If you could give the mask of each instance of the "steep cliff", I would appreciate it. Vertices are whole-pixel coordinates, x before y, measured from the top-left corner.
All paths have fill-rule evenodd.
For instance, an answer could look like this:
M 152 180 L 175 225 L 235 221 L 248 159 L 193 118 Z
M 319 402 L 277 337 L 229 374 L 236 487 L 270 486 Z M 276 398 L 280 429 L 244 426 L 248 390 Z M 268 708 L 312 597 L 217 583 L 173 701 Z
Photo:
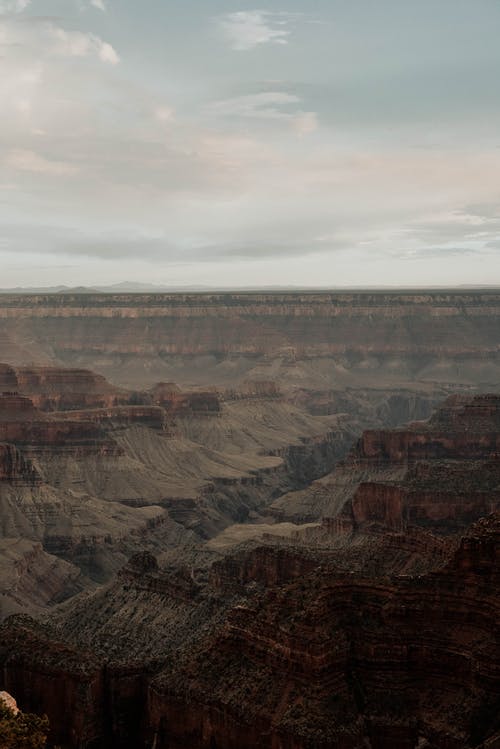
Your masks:
M 55 739 L 69 747 L 157 747 L 161 749 L 264 748 L 383 749 L 479 749 L 500 732 L 500 654 L 498 646 L 499 599 L 500 517 L 497 513 L 478 522 L 457 544 L 433 539 L 427 533 L 366 535 L 348 547 L 298 547 L 291 542 L 243 548 L 213 563 L 207 555 L 190 568 L 160 566 L 152 555 L 134 556 L 113 584 L 58 608 L 43 627 L 23 618 L 8 620 L 0 632 L 0 659 L 4 676 L 2 687 L 14 693 L 23 709 L 48 711 Z M 49 677 L 53 688 L 45 689 Z
M 417 422 L 395 429 L 366 430 L 347 456 L 332 473 L 315 482 L 305 490 L 282 496 L 271 507 L 273 514 L 280 519 L 313 520 L 341 515 L 343 526 L 355 528 L 367 522 L 378 522 L 394 529 L 414 524 L 431 527 L 440 532 L 454 532 L 467 527 L 470 523 L 500 507 L 500 397 L 497 393 L 472 396 L 454 396 L 446 400 L 428 421 Z

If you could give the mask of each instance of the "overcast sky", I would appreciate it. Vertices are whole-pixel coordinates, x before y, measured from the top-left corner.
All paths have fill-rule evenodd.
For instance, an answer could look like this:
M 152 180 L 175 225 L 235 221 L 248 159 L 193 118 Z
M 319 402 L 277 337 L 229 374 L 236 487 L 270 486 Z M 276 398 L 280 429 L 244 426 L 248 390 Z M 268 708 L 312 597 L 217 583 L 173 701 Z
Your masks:
M 171 285 L 388 285 L 500 283 L 500 0 L 282 0 L 258 4 L 229 0 L 0 0 L 0 286 L 108 284 L 132 280 Z

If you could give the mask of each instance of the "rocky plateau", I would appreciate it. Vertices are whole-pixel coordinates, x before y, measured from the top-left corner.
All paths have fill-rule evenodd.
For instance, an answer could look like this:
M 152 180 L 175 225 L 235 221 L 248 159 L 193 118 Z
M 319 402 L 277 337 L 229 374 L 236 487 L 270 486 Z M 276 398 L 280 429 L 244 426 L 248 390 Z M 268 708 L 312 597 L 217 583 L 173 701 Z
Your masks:
M 90 369 L 125 387 L 142 389 L 163 381 L 173 381 L 184 387 L 213 385 L 231 387 L 246 380 L 275 380 L 282 384 L 324 392 L 349 388 L 395 387 L 426 388 L 434 384 L 495 385 L 500 379 L 500 355 L 497 324 L 500 311 L 500 295 L 496 291 L 464 291 L 400 293 L 376 292 L 341 293 L 107 294 L 0 295 L 0 345 L 3 360 L 18 365 L 42 364 Z

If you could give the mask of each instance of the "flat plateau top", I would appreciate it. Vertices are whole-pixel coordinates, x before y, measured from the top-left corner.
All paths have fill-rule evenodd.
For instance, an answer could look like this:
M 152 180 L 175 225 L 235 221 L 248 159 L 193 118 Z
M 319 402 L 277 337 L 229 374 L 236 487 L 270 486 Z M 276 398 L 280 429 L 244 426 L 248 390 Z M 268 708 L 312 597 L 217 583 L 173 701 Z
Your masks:
M 269 305 L 278 304 L 310 305 L 321 305 L 325 304 L 362 306 L 399 305 L 465 305 L 500 304 L 500 288 L 442 289 L 357 289 L 329 290 L 203 291 L 188 292 L 180 291 L 160 293 L 141 292 L 113 293 L 96 292 L 18 293 L 0 292 L 0 308 L 67 307 L 116 307 L 207 306 Z

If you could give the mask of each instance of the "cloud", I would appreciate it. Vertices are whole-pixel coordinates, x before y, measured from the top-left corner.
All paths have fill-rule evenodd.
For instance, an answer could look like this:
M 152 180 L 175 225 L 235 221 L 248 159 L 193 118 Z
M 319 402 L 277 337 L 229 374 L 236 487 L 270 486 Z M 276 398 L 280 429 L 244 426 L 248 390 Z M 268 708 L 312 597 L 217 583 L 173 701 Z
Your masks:
M 31 172 L 51 176 L 67 176 L 75 173 L 77 169 L 74 165 L 67 163 L 51 160 L 33 151 L 20 149 L 14 149 L 7 153 L 5 160 L 5 165 L 17 171 Z
M 95 8 L 105 13 L 107 9 L 104 0 L 90 0 L 90 5 Z
M 118 54 L 111 44 L 102 40 L 101 38 L 94 34 L 77 31 L 69 31 L 50 22 L 47 22 L 47 32 L 53 43 L 49 49 L 53 54 L 70 57 L 85 57 L 95 53 L 102 62 L 114 65 L 119 63 L 120 59 Z
M 291 32 L 286 28 L 290 15 L 285 13 L 277 13 L 261 10 L 231 12 L 217 18 L 217 23 L 232 48 L 238 51 L 247 51 L 263 44 L 271 44 L 284 45 L 288 44 L 288 38 Z
M 283 110 L 284 106 L 297 104 L 301 101 L 297 96 L 283 92 L 273 92 L 271 91 L 245 95 L 215 102 L 208 106 L 207 110 L 210 114 L 222 117 L 247 117 L 261 119 L 281 119 L 290 117 L 290 114 Z
M 306 135 L 318 130 L 318 115 L 314 112 L 301 112 L 294 117 L 293 126 L 296 132 L 300 135 Z
M 182 250 L 172 244 L 165 235 L 153 236 L 144 232 L 109 231 L 98 233 L 87 231 L 76 232 L 71 226 L 42 223 L 33 225 L 6 223 L 2 226 L 0 246 L 10 252 L 17 254 L 30 254 L 37 248 L 53 256 L 66 256 L 70 258 L 95 258 L 105 260 L 114 260 L 131 259 L 138 257 L 154 262 L 161 258 L 175 260 L 182 256 Z
M 0 0 L 0 14 L 13 13 L 20 13 L 24 11 L 30 4 L 32 0 Z
M 456 251 L 474 251 L 487 248 L 500 236 L 500 211 L 495 211 L 493 207 L 473 206 L 446 212 L 439 212 L 410 224 L 401 233 L 410 237 L 425 249 L 427 245 L 440 247 L 444 254 L 446 248 Z M 455 250 L 458 244 L 462 244 L 463 249 Z M 470 247 L 464 247 L 468 242 Z
M 40 66 L 43 59 L 54 57 L 87 57 L 96 56 L 100 61 L 114 65 L 120 61 L 120 57 L 112 45 L 91 32 L 65 29 L 58 21 L 51 18 L 43 17 L 32 17 L 21 20 L 7 14 L 2 19 L 0 30 L 0 46 L 2 53 L 2 66 L 12 63 L 19 69 L 23 66 L 33 69 Z M 2 79 L 9 75 L 7 70 L 2 75 Z
M 214 243 L 194 242 L 188 245 L 179 238 L 172 240 L 167 230 L 155 235 L 145 232 L 119 230 L 96 233 L 89 230 L 78 232 L 68 226 L 49 225 L 45 223 L 31 225 L 6 223 L 2 227 L 1 245 L 10 252 L 18 254 L 30 254 L 36 247 L 56 257 L 63 255 L 69 258 L 93 258 L 103 260 L 127 260 L 139 258 L 144 262 L 156 263 L 160 261 L 194 263 L 233 259 L 264 259 L 274 257 L 295 257 L 341 250 L 351 244 L 342 237 L 332 237 L 328 243 L 321 243 L 314 236 L 315 227 L 298 223 L 294 225 L 296 236 L 292 238 L 282 238 L 271 227 L 264 227 L 253 237 L 247 240 L 222 239 Z
M 300 98 L 290 93 L 275 91 L 269 91 L 235 97 L 211 103 L 206 109 L 208 115 L 218 118 L 235 118 L 287 122 L 297 134 L 304 135 L 315 131 L 319 125 L 316 112 L 306 112 L 296 108 L 300 102 Z

